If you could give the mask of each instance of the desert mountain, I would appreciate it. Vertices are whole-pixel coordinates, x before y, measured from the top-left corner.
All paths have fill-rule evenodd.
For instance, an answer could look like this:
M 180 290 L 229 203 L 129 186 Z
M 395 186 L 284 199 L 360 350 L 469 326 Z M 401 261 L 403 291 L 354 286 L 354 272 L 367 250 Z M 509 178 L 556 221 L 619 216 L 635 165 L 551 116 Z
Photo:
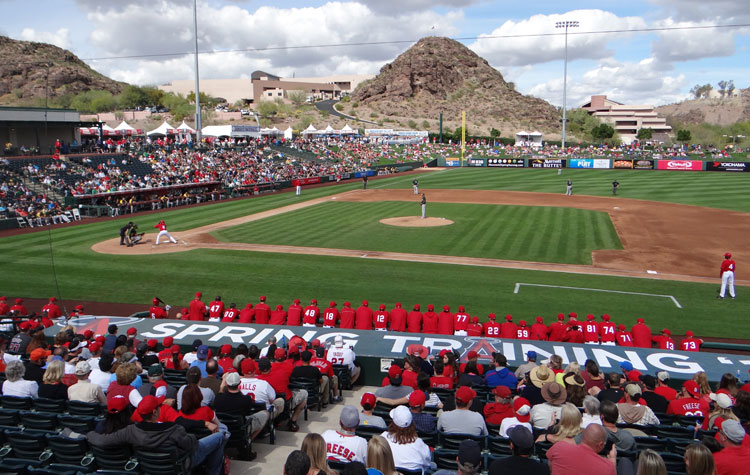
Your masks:
M 386 118 L 436 119 L 441 112 L 450 120 L 460 116 L 462 110 L 467 112 L 467 127 L 471 133 L 487 131 L 492 127 L 516 131 L 521 128 L 555 132 L 559 127 L 560 114 L 555 107 L 543 100 L 520 94 L 503 77 L 501 73 L 464 45 L 448 38 L 428 37 L 420 40 L 391 63 L 385 65 L 374 79 L 363 83 L 353 92 L 352 101 L 372 111 L 371 117 L 385 117 L 384 122 L 394 121 Z M 362 111 L 354 111 L 362 117 Z
M 695 124 L 706 123 L 725 126 L 740 122 L 750 121 L 750 89 L 740 90 L 736 96 L 723 98 L 711 98 L 687 100 L 679 103 L 662 106 L 655 108 L 659 115 L 666 118 L 670 124 Z
M 45 99 L 45 82 L 51 99 L 67 94 L 74 95 L 87 90 L 106 90 L 116 94 L 122 91 L 125 84 L 110 79 L 93 70 L 70 51 L 49 44 L 15 40 L 4 36 L 0 36 L 0 75 L 0 105 L 32 104 L 37 99 Z

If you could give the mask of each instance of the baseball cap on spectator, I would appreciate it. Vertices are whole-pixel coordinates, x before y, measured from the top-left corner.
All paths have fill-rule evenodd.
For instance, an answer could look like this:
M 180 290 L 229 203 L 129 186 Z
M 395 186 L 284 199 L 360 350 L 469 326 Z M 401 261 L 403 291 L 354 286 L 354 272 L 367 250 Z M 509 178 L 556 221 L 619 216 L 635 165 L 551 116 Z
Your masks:
M 334 339 L 334 346 L 339 347 L 343 347 L 343 342 L 344 344 L 343 337 L 340 335 L 336 335 Z
M 458 388 L 455 394 L 456 400 L 464 403 L 468 403 L 476 397 L 476 392 L 471 388 L 467 386 L 462 386 Z
M 223 355 L 230 355 L 232 351 L 232 349 L 231 345 L 227 344 L 225 344 L 220 347 L 220 354 Z
M 146 342 L 147 348 L 153 350 L 157 348 L 158 343 L 156 339 L 150 339 Z
M 642 374 L 639 370 L 634 369 L 632 370 L 627 372 L 626 375 L 628 381 L 635 382 L 640 381 Z
M 95 341 L 88 346 L 89 350 L 92 354 L 98 352 L 100 349 L 101 351 L 101 345 L 99 342 Z
M 94 333 L 91 329 L 87 330 L 83 333 L 83 337 L 87 340 L 91 339 L 94 335 Z
M 479 467 L 482 462 L 481 448 L 477 442 L 471 439 L 465 439 L 459 444 L 458 453 L 458 460 L 459 468 L 465 465 L 475 468 Z
M 360 418 L 358 410 L 354 406 L 350 405 L 345 405 L 342 409 L 339 420 L 341 425 L 346 428 L 356 428 L 359 424 Z
M 172 354 L 179 354 L 180 352 L 180 346 L 176 344 L 175 344 L 170 347 L 170 352 L 171 350 Z
M 536 361 L 537 357 L 537 353 L 535 351 L 531 350 L 532 351 L 528 351 L 526 355 L 528 360 L 535 361 Z
M 633 369 L 632 363 L 628 361 L 624 361 L 620 362 L 620 368 L 625 371 L 632 371 Z
M 663 382 L 669 381 L 670 377 L 669 373 L 666 371 L 659 371 L 656 376 L 657 378 L 658 379 Z
M 513 402 L 513 409 L 519 422 L 524 423 L 529 422 L 530 418 L 530 414 L 531 406 L 530 402 L 525 398 L 521 397 L 517 397 Z
M 262 372 L 266 372 L 270 370 L 271 368 L 271 363 L 269 359 L 267 358 L 262 358 L 258 363 L 258 369 Z
M 165 348 L 169 348 L 170 347 L 174 344 L 174 340 L 173 337 L 169 336 L 164 338 L 162 343 Z
M 409 396 L 408 403 L 409 401 L 409 406 L 414 407 L 420 407 L 426 403 L 426 396 L 424 392 L 425 391 L 417 390 L 412 392 Z
M 147 373 L 149 377 L 154 377 L 162 375 L 164 372 L 163 368 L 161 364 L 154 364 L 150 366 L 149 365 L 148 372 L 149 373 Z
M 649 375 L 643 375 L 639 378 L 644 384 L 647 389 L 651 390 L 655 389 L 656 384 L 656 380 L 653 376 Z
M 107 405 L 107 409 L 108 413 L 113 414 L 117 414 L 121 412 L 127 408 L 129 404 L 129 399 L 125 397 L 121 396 L 115 396 L 108 399 Z
M 225 378 L 226 385 L 230 387 L 235 387 L 239 386 L 241 382 L 241 378 L 239 374 L 236 372 L 231 372 L 230 374 L 229 372 Z
M 101 345 L 103 345 L 106 341 L 106 337 L 103 335 L 99 335 L 93 340 Z
M 163 402 L 163 398 L 158 398 L 152 395 L 148 395 L 143 398 L 138 405 L 137 412 L 142 415 L 148 415 L 154 412 Z
M 29 358 L 32 361 L 37 361 L 45 359 L 52 354 L 52 352 L 41 348 L 37 348 L 32 351 Z
M 145 342 L 141 342 L 137 345 L 136 349 L 137 353 L 145 354 L 145 353 L 149 348 L 147 343 Z
M 439 352 L 439 357 L 442 358 L 451 351 L 447 350 L 449 349 L 444 349 Z
M 127 335 L 135 335 L 137 332 L 136 328 L 134 327 L 129 327 L 127 331 Z
M 740 422 L 733 420 L 725 420 L 721 426 L 721 432 L 731 441 L 736 444 L 741 444 L 745 438 L 746 434 Z
M 502 398 L 506 398 L 510 397 L 511 393 L 510 389 L 506 386 L 501 385 L 496 387 L 492 390 L 493 394 Z
M 731 398 L 725 393 L 711 393 L 709 396 L 711 400 L 715 401 L 718 406 L 722 409 L 727 409 L 733 406 Z
M 310 343 L 310 345 L 314 348 L 320 347 L 321 345 L 321 343 L 319 339 L 315 338 Z
M 534 443 L 533 437 L 531 431 L 526 427 L 522 425 L 517 425 L 510 428 L 507 432 L 508 436 L 513 444 L 520 449 L 529 449 L 533 447 Z
M 407 348 L 407 355 L 416 355 L 423 359 L 427 357 L 429 353 L 428 349 L 422 345 L 418 344 L 410 344 Z
M 18 326 L 18 327 L 21 331 L 25 331 L 29 329 L 31 327 L 29 323 L 26 321 L 22 321 Z
M 276 349 L 273 356 L 275 360 L 284 360 L 286 357 L 286 353 L 284 349 L 282 348 L 276 348 Z
M 87 346 L 85 342 L 76 339 L 71 341 L 69 347 L 69 351 L 72 352 L 77 351 Z
M 258 369 L 258 366 L 254 359 L 249 358 L 245 358 L 241 361 L 240 368 L 241 372 L 245 375 L 252 374 L 256 373 Z
M 683 389 L 687 391 L 693 398 L 699 398 L 700 396 L 700 389 L 698 385 L 695 381 L 690 380 L 683 382 Z
M 410 410 L 405 406 L 397 406 L 391 410 L 389 414 L 392 420 L 395 425 L 401 428 L 405 428 L 409 427 L 412 423 L 412 414 Z
M 197 349 L 197 358 L 200 360 L 204 360 L 207 358 L 208 354 L 208 346 L 206 345 L 200 345 Z
M 625 387 L 625 392 L 633 399 L 636 395 L 640 395 L 642 392 L 640 386 L 636 383 L 632 382 L 634 383 L 628 383 Z
M 195 339 L 192 344 L 192 348 L 195 350 L 196 350 L 203 344 L 202 340 L 198 339 Z
M 76 364 L 75 369 L 75 375 L 78 376 L 83 376 L 88 374 L 91 372 L 91 368 L 90 364 L 86 361 L 80 361 Z
M 121 360 L 122 361 L 126 363 L 135 363 L 138 359 L 135 353 L 129 351 L 124 353 L 123 354 Z
M 367 392 L 365 393 L 364 393 L 361 399 L 360 404 L 363 407 L 367 405 L 371 408 L 375 406 L 377 401 L 376 402 L 376 397 L 373 393 Z
M 388 377 L 391 381 L 392 382 L 396 379 L 399 383 L 401 380 L 401 375 L 403 371 L 402 368 L 397 365 L 393 364 L 389 369 L 388 373 Z
M 478 354 L 475 350 L 471 350 L 467 352 L 467 359 L 471 360 L 472 359 L 478 358 Z

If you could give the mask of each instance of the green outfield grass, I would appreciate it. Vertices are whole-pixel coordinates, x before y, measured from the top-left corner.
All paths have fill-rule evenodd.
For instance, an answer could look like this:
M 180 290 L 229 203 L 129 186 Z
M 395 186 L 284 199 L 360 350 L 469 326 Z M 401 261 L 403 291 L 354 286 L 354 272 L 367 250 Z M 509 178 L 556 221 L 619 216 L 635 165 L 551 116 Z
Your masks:
M 453 225 L 427 228 L 411 228 L 390 226 L 378 222 L 383 218 L 403 216 L 416 216 L 421 210 L 418 203 L 396 202 L 358 203 L 344 202 L 328 202 L 216 232 L 215 236 L 224 241 L 413 253 L 506 259 L 563 263 L 592 264 L 591 252 L 596 249 L 622 249 L 621 244 L 607 213 L 569 208 L 434 203 L 428 205 L 429 216 L 442 217 L 455 221 Z
M 668 327 L 679 333 L 689 329 L 706 336 L 747 338 L 749 334 L 750 293 L 739 287 L 737 301 L 715 299 L 717 284 L 701 284 L 435 264 L 381 261 L 362 259 L 208 250 L 153 256 L 113 256 L 94 253 L 89 246 L 104 239 L 117 237 L 117 229 L 131 218 L 117 219 L 0 239 L 2 262 L 0 294 L 11 297 L 44 298 L 54 295 L 64 298 L 69 309 L 76 300 L 133 303 L 142 303 L 145 309 L 155 294 L 174 306 L 187 304 L 197 289 L 210 296 L 221 294 L 226 302 L 255 302 L 260 294 L 267 295 L 270 303 L 289 304 L 293 298 L 360 302 L 361 298 L 391 306 L 396 300 L 406 304 L 466 305 L 471 314 L 484 319 L 489 312 L 514 314 L 517 319 L 543 315 L 549 319 L 559 312 L 610 313 L 615 320 L 631 324 L 638 315 L 646 318 L 653 328 Z M 613 174 L 622 184 L 622 196 L 632 197 L 633 189 L 640 189 L 638 198 L 676 201 L 678 189 L 682 198 L 692 195 L 694 203 L 734 209 L 746 207 L 742 193 L 736 191 L 745 181 L 744 175 L 719 173 L 619 172 L 608 175 L 595 170 L 565 171 L 561 178 L 552 170 L 455 170 L 422 174 L 419 181 L 427 188 L 460 188 L 515 189 L 562 192 L 565 178 L 572 176 L 578 193 L 588 181 L 592 186 L 591 194 L 605 195 Z M 302 198 L 287 193 L 134 217 L 144 231 L 163 218 L 178 238 L 179 231 L 362 186 L 359 182 L 333 187 L 303 190 Z M 658 297 L 553 288 L 522 287 L 517 295 L 513 293 L 516 282 L 673 295 L 684 308 L 678 309 L 671 300 Z M 370 182 L 369 187 L 409 187 L 413 176 L 398 176 Z M 667 200 L 662 188 L 673 189 L 675 200 Z M 279 235 L 300 231 L 299 227 L 278 230 Z M 330 230 L 341 232 L 340 224 L 332 220 Z

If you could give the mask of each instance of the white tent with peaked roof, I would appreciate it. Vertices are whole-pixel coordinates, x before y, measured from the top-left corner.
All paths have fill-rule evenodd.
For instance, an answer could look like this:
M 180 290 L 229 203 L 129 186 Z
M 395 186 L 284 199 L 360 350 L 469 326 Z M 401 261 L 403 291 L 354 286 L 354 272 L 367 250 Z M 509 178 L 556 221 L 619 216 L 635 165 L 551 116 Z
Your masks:
M 169 135 L 176 134 L 178 131 L 165 120 L 158 128 L 148 132 L 147 135 L 165 135 L 163 136 Z
M 177 128 L 178 132 L 184 134 L 188 133 L 191 134 L 196 134 L 196 130 L 192 128 L 183 120 L 183 122 Z
M 345 134 L 353 134 L 357 133 L 350 127 L 348 123 L 347 123 L 344 128 L 342 128 L 340 132 L 342 135 Z
M 314 124 L 310 124 L 302 133 L 303 134 L 313 134 L 317 133 L 317 129 L 312 125 Z
M 290 141 L 293 137 L 293 129 L 290 127 L 288 127 L 283 133 L 285 139 L 290 139 Z

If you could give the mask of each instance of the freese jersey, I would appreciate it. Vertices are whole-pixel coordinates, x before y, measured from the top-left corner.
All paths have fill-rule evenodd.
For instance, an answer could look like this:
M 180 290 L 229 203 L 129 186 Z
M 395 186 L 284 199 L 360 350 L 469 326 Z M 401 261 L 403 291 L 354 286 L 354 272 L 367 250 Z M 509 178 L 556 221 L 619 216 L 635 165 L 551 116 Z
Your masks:
M 358 461 L 364 463 L 366 462 L 367 448 L 367 442 L 364 438 L 351 434 L 343 434 L 339 431 L 330 430 L 323 432 L 322 436 L 326 443 L 327 460 L 346 462 Z
M 690 397 L 691 398 L 682 398 L 671 401 L 670 402 L 667 409 L 667 414 L 694 416 L 705 417 L 709 415 L 710 411 L 708 404 L 704 401 Z

